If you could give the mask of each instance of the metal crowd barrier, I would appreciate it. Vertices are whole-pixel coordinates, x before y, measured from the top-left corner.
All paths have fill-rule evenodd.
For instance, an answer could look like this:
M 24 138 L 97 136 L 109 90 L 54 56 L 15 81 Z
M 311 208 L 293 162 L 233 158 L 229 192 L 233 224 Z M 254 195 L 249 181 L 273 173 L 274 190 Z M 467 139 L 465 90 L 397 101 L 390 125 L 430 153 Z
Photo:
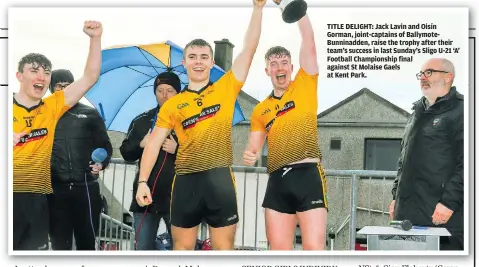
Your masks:
M 99 232 L 96 239 L 97 241 L 97 250 L 134 250 L 135 238 L 135 232 L 133 228 L 103 213 L 101 215 L 99 227 Z
M 396 175 L 396 171 L 342 170 L 325 170 L 327 181 L 329 207 L 327 233 L 328 249 L 357 250 L 356 233 L 357 229 L 366 225 L 387 225 L 388 219 L 388 206 L 392 198 L 390 191 L 393 179 Z M 106 200 L 108 208 L 107 214 L 102 214 L 102 227 L 106 230 L 101 231 L 98 239 L 101 244 L 100 248 L 107 249 L 114 245 L 116 249 L 125 250 L 133 249 L 134 241 L 134 229 L 129 225 L 124 222 L 124 215 L 128 214 L 128 210 L 132 197 L 132 186 L 136 170 L 136 163 L 126 162 L 121 159 L 112 159 L 110 166 L 100 175 L 102 193 Z M 236 181 L 238 209 L 240 217 L 235 238 L 235 249 L 242 249 L 263 250 L 268 249 L 264 223 L 264 211 L 261 207 L 268 179 L 265 167 L 258 167 L 232 166 Z M 202 224 L 199 233 L 199 237 L 202 241 L 210 237 L 206 225 Z M 301 242 L 295 242 L 295 249 L 301 249 Z M 300 233 L 295 240 L 301 240 Z

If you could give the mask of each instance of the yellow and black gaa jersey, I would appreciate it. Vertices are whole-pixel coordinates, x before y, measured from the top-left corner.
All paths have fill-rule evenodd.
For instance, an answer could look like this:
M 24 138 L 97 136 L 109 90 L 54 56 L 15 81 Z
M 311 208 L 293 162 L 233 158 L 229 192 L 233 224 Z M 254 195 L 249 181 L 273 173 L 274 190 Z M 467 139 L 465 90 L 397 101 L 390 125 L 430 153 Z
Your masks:
M 232 165 L 233 158 L 232 154 L 231 133 L 235 103 L 235 101 L 243 85 L 243 82 L 238 81 L 230 70 L 214 83 L 210 83 L 199 91 L 194 91 L 186 89 L 179 94 L 168 100 L 161 108 L 157 119 L 156 126 L 175 130 L 179 144 L 176 161 L 176 172 L 179 174 L 184 174 L 202 171 L 218 167 L 223 167 Z
M 275 97 L 273 92 L 264 100 L 255 107 L 251 116 L 251 132 L 262 131 L 268 134 L 268 144 L 267 170 L 270 173 L 285 165 L 302 160 L 306 158 L 322 158 L 319 149 L 317 123 L 317 93 L 318 75 L 309 75 L 300 69 L 295 78 L 281 98 Z
M 26 134 L 13 149 L 13 192 L 22 192 L 46 194 L 52 193 L 50 170 L 51 162 L 51 156 L 54 138 L 54 133 L 56 125 L 59 119 L 70 107 L 65 105 L 64 95 L 63 91 L 59 91 L 42 100 L 39 105 L 27 108 L 17 103 L 14 98 L 13 111 L 13 131 L 16 133 L 25 132 Z

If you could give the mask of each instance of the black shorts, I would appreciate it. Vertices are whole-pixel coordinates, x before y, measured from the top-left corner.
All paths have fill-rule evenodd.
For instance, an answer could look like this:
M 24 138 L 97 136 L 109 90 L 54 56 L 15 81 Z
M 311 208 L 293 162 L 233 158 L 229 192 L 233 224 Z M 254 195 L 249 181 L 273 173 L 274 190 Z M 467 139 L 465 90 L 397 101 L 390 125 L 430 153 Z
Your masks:
M 298 163 L 300 164 L 288 165 L 275 171 L 270 174 L 264 199 L 262 206 L 282 213 L 293 214 L 317 208 L 328 208 L 327 197 L 327 183 L 323 168 L 319 163 Z
M 49 211 L 47 197 L 45 194 L 28 193 L 13 193 L 13 250 L 49 250 L 49 241 L 48 237 L 49 231 Z
M 223 227 L 235 224 L 239 221 L 236 193 L 235 180 L 234 175 L 230 167 L 222 167 L 184 175 L 177 175 L 174 179 L 172 187 L 170 215 L 171 217 L 171 225 L 183 228 L 190 228 L 199 225 L 203 220 L 210 226 L 214 228 Z

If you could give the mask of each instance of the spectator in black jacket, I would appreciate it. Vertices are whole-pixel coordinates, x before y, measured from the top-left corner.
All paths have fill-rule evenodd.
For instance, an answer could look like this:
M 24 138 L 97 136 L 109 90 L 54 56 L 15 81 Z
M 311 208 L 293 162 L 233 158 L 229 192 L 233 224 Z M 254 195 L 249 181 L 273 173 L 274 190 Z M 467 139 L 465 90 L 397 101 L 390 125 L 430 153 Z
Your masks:
M 53 194 L 48 196 L 48 200 L 50 212 L 50 236 L 53 250 L 72 250 L 72 238 L 74 234 L 76 250 L 95 250 L 95 237 L 98 231 L 101 210 L 103 205 L 98 178 L 99 171 L 107 167 L 112 154 L 112 146 L 103 120 L 95 108 L 78 103 L 61 117 L 56 127 L 51 162 L 51 175 L 53 190 Z M 62 90 L 75 80 L 72 74 L 69 70 L 60 69 L 51 72 L 50 92 Z M 100 168 L 94 165 L 91 161 L 92 152 L 98 148 L 104 148 L 107 152 L 107 157 Z
M 407 123 L 401 149 L 398 174 L 392 190 L 393 200 L 389 208 L 390 216 L 396 220 L 410 220 L 414 225 L 446 228 L 453 236 L 440 238 L 440 250 L 464 250 L 463 232 L 464 228 L 464 143 L 464 100 L 462 95 L 452 86 L 455 75 L 454 65 L 448 60 L 437 58 L 427 61 L 417 75 L 424 96 L 418 101 L 414 103 L 413 112 Z
M 134 216 L 134 226 L 136 230 L 136 250 L 154 250 L 160 220 L 163 219 L 167 227 L 167 231 L 171 234 L 169 212 L 170 204 L 171 188 L 175 172 L 174 165 L 176 158 L 177 146 L 178 141 L 174 131 L 164 143 L 148 180 L 148 185 L 152 190 L 152 204 L 146 207 L 140 207 L 135 198 L 137 193 L 139 168 L 142 154 L 155 123 L 159 109 L 166 101 L 180 92 L 181 88 L 180 80 L 176 74 L 169 72 L 165 72 L 158 75 L 154 83 L 154 93 L 158 103 L 157 107 L 139 115 L 132 121 L 129 127 L 127 135 L 120 148 L 120 152 L 126 161 L 134 161 L 139 160 L 138 165 L 138 170 L 133 185 L 133 196 L 130 209 Z

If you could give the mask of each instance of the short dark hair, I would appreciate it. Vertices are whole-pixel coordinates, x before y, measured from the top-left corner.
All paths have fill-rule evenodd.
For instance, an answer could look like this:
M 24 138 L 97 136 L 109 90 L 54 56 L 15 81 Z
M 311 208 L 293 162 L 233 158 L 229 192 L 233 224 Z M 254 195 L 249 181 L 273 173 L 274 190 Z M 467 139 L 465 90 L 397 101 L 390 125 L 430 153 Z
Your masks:
M 195 39 L 191 41 L 185 46 L 184 53 L 184 58 L 186 58 L 186 52 L 187 48 L 192 47 L 209 47 L 211 54 L 212 58 L 213 56 L 213 50 L 211 45 L 206 41 L 202 39 Z
M 290 58 L 291 58 L 291 54 L 290 51 L 285 48 L 281 46 L 276 46 L 269 48 L 265 55 L 265 60 L 267 61 L 272 56 L 281 57 L 286 56 Z
M 32 64 L 34 68 L 38 68 L 41 67 L 45 70 L 51 71 L 52 69 L 52 64 L 50 60 L 48 58 L 41 54 L 37 53 L 31 53 L 26 55 L 19 61 L 18 66 L 18 72 L 23 73 L 24 66 L 27 64 Z

